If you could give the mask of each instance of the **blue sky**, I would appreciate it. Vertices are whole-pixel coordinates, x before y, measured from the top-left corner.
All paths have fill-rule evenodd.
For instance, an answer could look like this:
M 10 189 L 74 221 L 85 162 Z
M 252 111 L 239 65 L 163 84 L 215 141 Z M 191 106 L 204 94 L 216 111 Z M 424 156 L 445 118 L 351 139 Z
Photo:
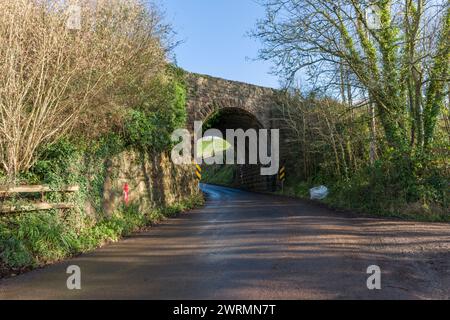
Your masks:
M 159 2 L 165 10 L 167 21 L 172 24 L 178 35 L 178 39 L 184 41 L 175 51 L 177 62 L 179 66 L 189 71 L 270 87 L 278 87 L 278 80 L 276 76 L 270 75 L 271 63 L 262 61 L 252 61 L 257 57 L 260 46 L 257 40 L 248 37 L 246 33 L 254 28 L 257 19 L 264 17 L 264 10 L 253 0 L 160 0 Z

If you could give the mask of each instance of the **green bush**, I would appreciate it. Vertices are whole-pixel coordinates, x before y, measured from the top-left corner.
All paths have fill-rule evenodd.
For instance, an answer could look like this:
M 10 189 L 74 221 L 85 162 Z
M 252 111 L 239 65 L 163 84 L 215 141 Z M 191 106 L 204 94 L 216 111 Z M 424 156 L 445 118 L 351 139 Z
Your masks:
M 330 176 L 321 171 L 307 181 L 295 176 L 290 176 L 286 182 L 284 194 L 305 198 L 309 198 L 309 189 L 322 184 L 327 186 L 330 190 L 329 196 L 323 201 L 333 207 L 345 209 L 350 209 L 378 215 L 399 217 L 409 219 L 433 221 L 450 221 L 449 206 L 449 197 L 448 178 L 439 170 L 432 167 L 424 168 L 422 158 L 402 156 L 395 152 L 386 154 L 375 162 L 373 166 L 367 165 L 356 171 L 347 177 Z
M 330 181 L 331 190 L 330 197 L 325 201 L 334 206 L 342 208 L 348 208 L 381 215 L 397 216 L 422 220 L 443 221 L 450 220 L 448 209 L 448 181 L 438 172 L 429 171 L 420 173 L 420 162 L 407 158 L 400 159 L 398 158 L 393 161 L 389 159 L 382 159 L 377 161 L 374 166 L 369 166 L 353 174 L 350 179 Z
M 52 261 L 56 261 L 63 258 L 77 250 L 77 238 L 74 232 L 65 226 L 56 212 L 40 212 L 38 213 L 28 213 L 3 219 L 0 223 L 2 225 L 0 229 L 0 247 L 2 250 L 1 258 L 9 265 L 13 267 L 19 267 L 29 265 L 36 265 Z
M 186 106 L 186 90 L 183 83 L 177 80 L 172 80 L 167 83 L 163 83 L 159 82 L 153 85 L 152 90 L 156 90 L 157 94 L 151 101 L 130 111 L 124 125 L 125 129 L 125 139 L 129 145 L 137 147 L 144 150 L 150 150 L 156 152 L 160 152 L 167 151 L 172 146 L 171 135 L 174 130 L 185 127 L 187 115 Z M 160 104 L 155 106 L 155 102 Z
M 36 182 L 44 184 L 57 185 L 71 184 L 76 182 L 78 169 L 76 171 L 75 163 L 79 161 L 83 156 L 83 151 L 67 139 L 61 139 L 56 143 L 48 146 L 43 150 L 39 159 L 29 172 L 29 174 L 33 175 Z
M 92 250 L 105 243 L 113 241 L 118 241 L 121 237 L 130 235 L 131 233 L 162 219 L 192 208 L 202 203 L 204 199 L 199 195 L 147 214 L 140 214 L 135 206 L 125 207 L 110 218 L 106 218 L 93 225 L 76 232 L 58 212 L 51 212 L 25 213 L 21 215 L 4 217 L 0 221 L 0 259 L 8 266 L 12 268 L 19 268 L 42 265 L 51 262 L 60 260 L 75 254 Z

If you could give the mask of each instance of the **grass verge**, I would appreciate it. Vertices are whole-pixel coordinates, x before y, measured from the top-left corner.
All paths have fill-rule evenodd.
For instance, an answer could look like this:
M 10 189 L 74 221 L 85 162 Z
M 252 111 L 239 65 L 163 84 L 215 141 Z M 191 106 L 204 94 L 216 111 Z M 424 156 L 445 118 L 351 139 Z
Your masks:
M 81 253 L 91 251 L 108 243 L 117 241 L 133 233 L 144 229 L 167 218 L 173 217 L 179 213 L 203 205 L 203 195 L 199 194 L 179 203 L 144 214 L 139 213 L 136 207 L 131 206 L 116 213 L 110 217 L 77 231 L 72 224 L 67 222 L 64 215 L 57 211 L 26 213 L 0 217 L 0 278 L 17 274 L 53 263 Z
M 356 212 L 362 216 L 371 216 L 423 222 L 450 222 L 450 212 L 445 207 L 437 205 L 431 205 L 418 201 L 410 203 L 385 195 L 376 196 L 371 190 L 364 190 L 361 188 L 343 188 L 338 184 L 329 186 L 330 194 L 325 200 L 310 200 L 325 205 L 331 209 Z M 310 199 L 309 189 L 317 185 L 312 183 L 303 181 L 295 181 L 291 179 L 287 181 L 286 185 L 283 191 L 275 192 L 278 194 L 308 200 Z

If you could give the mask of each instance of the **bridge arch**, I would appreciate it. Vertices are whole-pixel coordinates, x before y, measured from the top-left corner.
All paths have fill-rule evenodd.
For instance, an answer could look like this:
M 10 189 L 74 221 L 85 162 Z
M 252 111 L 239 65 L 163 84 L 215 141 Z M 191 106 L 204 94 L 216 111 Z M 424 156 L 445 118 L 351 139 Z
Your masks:
M 268 129 L 272 128 L 271 120 L 275 102 L 275 96 L 276 90 L 274 89 L 257 86 L 239 82 L 226 80 L 198 74 L 188 73 L 186 79 L 188 89 L 187 104 L 189 127 L 193 128 L 194 121 L 205 121 L 213 114 L 221 110 L 226 110 L 233 109 L 236 111 L 240 111 L 244 114 L 250 114 L 254 116 L 262 127 Z
M 206 116 L 203 122 L 210 127 L 220 130 L 224 137 L 226 133 L 226 129 L 242 129 L 244 130 L 253 129 L 257 130 L 262 129 L 266 129 L 265 125 L 255 115 L 249 112 L 244 109 L 237 107 L 223 107 L 221 108 L 214 108 L 212 112 Z
M 276 128 L 276 124 L 273 120 L 273 113 L 276 108 L 275 89 L 267 88 L 234 81 L 230 81 L 203 75 L 189 73 L 186 77 L 188 91 L 187 100 L 188 122 L 188 129 L 193 130 L 195 121 L 201 121 L 205 123 L 213 117 L 217 116 L 216 123 L 214 123 L 213 128 L 220 130 L 225 138 L 226 129 L 243 129 L 244 131 L 250 129 L 269 129 Z M 233 185 L 245 189 L 261 191 L 274 190 L 276 177 L 260 176 L 260 165 L 236 165 Z

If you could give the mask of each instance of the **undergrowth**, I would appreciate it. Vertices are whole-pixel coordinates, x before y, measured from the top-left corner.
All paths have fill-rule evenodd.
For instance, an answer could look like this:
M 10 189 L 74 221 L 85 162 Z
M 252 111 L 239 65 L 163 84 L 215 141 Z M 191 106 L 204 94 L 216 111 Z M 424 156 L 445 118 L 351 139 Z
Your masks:
M 142 105 L 136 105 L 124 119 L 124 127 L 120 130 L 113 129 L 108 133 L 92 139 L 84 135 L 68 135 L 49 145 L 41 146 L 37 152 L 37 160 L 31 168 L 16 178 L 16 184 L 42 184 L 50 186 L 54 190 L 70 185 L 78 185 L 80 190 L 72 194 L 64 194 L 60 192 L 47 192 L 41 200 L 41 194 L 30 194 L 20 197 L 1 198 L 3 204 L 13 205 L 43 201 L 51 203 L 66 202 L 74 203 L 75 207 L 69 210 L 53 210 L 16 214 L 0 215 L 0 276 L 6 270 L 21 270 L 35 267 L 58 261 L 76 254 L 92 250 L 105 243 L 118 240 L 122 237 L 161 220 L 200 204 L 202 200 L 200 195 L 195 195 L 190 199 L 143 214 L 134 206 L 124 207 L 110 217 L 103 213 L 103 194 L 109 159 L 126 150 L 132 150 L 154 154 L 166 152 L 171 149 L 170 133 L 176 128 L 186 126 L 186 92 L 182 71 L 170 66 L 165 79 L 157 79 L 151 83 Z M 0 184 L 5 182 L 6 177 L 0 169 Z
M 67 258 L 74 255 L 92 250 L 109 242 L 114 242 L 137 231 L 174 215 L 202 204 L 203 199 L 200 194 L 187 200 L 144 214 L 138 213 L 136 206 L 125 207 L 111 216 L 95 223 L 87 217 L 83 229 L 76 231 L 71 224 L 66 221 L 66 215 L 56 211 L 28 213 L 0 217 L 0 258 L 7 267 L 17 270 L 40 266 Z
M 319 175 L 306 181 L 294 176 L 289 176 L 282 194 L 308 199 L 310 197 L 309 189 L 323 184 L 329 188 L 329 196 L 322 201 L 332 207 L 340 209 L 348 209 L 363 213 L 386 217 L 395 217 L 408 220 L 439 222 L 450 222 L 450 191 L 448 187 L 448 179 L 439 171 L 429 170 L 424 174 L 418 175 L 414 164 L 409 161 L 401 167 L 388 161 L 377 161 L 374 166 L 369 166 L 358 171 L 348 178 L 344 179 L 332 179 L 328 177 Z

